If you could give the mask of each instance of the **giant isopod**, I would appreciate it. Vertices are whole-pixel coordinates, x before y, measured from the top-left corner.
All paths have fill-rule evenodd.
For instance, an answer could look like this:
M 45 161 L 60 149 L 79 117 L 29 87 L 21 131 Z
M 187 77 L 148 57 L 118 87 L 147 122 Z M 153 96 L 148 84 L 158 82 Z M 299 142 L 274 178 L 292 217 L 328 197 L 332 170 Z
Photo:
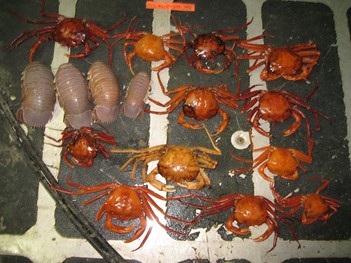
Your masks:
M 144 105 L 148 90 L 149 90 L 150 79 L 147 73 L 143 72 L 138 72 L 132 80 L 129 85 L 127 92 L 126 98 L 121 110 L 124 115 L 130 118 L 134 118 L 141 117 L 143 114 Z
M 21 85 L 22 91 L 22 104 L 16 114 L 18 120 L 34 127 L 43 127 L 51 120 L 56 99 L 55 90 L 53 82 L 54 77 L 49 67 L 44 65 L 39 62 L 33 62 L 26 66 L 26 67 L 22 74 L 22 81 Z
M 93 113 L 94 121 L 111 122 L 115 120 L 117 116 L 119 110 L 120 96 L 120 89 L 115 74 L 109 66 L 102 62 L 93 63 L 88 72 L 88 86 L 92 96 L 94 100 L 95 107 Z
M 68 62 L 60 66 L 56 74 L 55 79 L 56 88 L 60 104 L 63 109 L 65 113 L 65 122 L 71 126 L 75 129 L 79 129 L 82 127 L 89 127 L 92 123 L 92 118 L 91 105 L 88 92 L 87 84 L 80 70 Z

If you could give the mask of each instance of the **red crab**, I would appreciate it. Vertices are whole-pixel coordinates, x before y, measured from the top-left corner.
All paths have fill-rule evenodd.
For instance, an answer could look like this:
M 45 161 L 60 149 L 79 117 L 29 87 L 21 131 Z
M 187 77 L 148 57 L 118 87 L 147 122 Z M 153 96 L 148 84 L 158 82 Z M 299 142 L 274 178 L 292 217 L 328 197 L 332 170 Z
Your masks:
M 313 108 L 306 104 L 310 98 L 318 88 L 318 83 L 317 80 L 315 85 L 308 96 L 302 97 L 285 90 L 277 91 L 257 90 L 251 91 L 254 86 L 244 91 L 240 94 L 238 94 L 238 98 L 244 100 L 244 102 L 241 111 L 243 113 L 251 111 L 247 119 L 250 124 L 261 134 L 268 137 L 272 137 L 272 134 L 262 129 L 259 122 L 262 119 L 271 123 L 278 123 L 283 122 L 292 117 L 296 120 L 289 128 L 283 132 L 283 136 L 288 136 L 294 133 L 301 126 L 303 118 L 305 120 L 307 131 L 307 137 L 311 138 L 311 130 L 309 121 L 303 112 L 296 107 L 298 106 L 308 110 L 313 113 L 316 124 L 316 130 L 320 130 L 320 124 L 318 118 L 320 116 L 327 120 L 330 124 L 329 118 L 318 110 Z M 249 99 L 253 99 L 250 102 Z M 259 105 L 256 105 L 257 101 Z
M 165 61 L 160 65 L 152 68 L 152 70 L 156 71 L 160 71 L 165 68 L 169 67 L 174 64 L 183 53 L 183 51 L 186 41 L 183 31 L 184 31 L 185 27 L 178 23 L 174 17 L 172 16 L 174 23 L 176 27 L 177 31 L 172 33 L 159 36 L 146 32 L 136 32 L 137 28 L 131 31 L 131 26 L 136 17 L 133 17 L 129 24 L 127 31 L 124 36 L 114 42 L 112 45 L 113 47 L 121 38 L 125 38 L 124 47 L 124 54 L 126 62 L 130 69 L 134 76 L 132 58 L 136 56 L 145 61 L 150 62 L 155 62 L 163 60 Z M 172 49 L 179 53 L 178 57 L 174 57 L 170 52 L 165 49 L 165 47 Z M 133 49 L 129 54 L 128 47 L 132 45 Z
M 254 238 L 254 241 L 260 242 L 266 240 L 274 231 L 274 236 L 273 247 L 268 252 L 274 249 L 276 245 L 278 236 L 278 220 L 286 224 L 290 229 L 295 239 L 299 244 L 295 232 L 287 220 L 291 217 L 281 208 L 263 196 L 245 195 L 246 194 L 234 193 L 215 200 L 213 199 L 207 198 L 194 194 L 192 196 L 201 200 L 212 203 L 211 205 L 206 205 L 204 206 L 195 204 L 182 200 L 180 201 L 183 203 L 200 209 L 199 215 L 193 220 L 191 224 L 195 224 L 200 220 L 208 216 L 220 213 L 233 208 L 233 212 L 225 223 L 226 229 L 239 236 L 245 236 L 251 234 L 249 227 L 252 226 L 259 226 L 265 223 L 269 228 L 260 236 Z M 234 223 L 240 224 L 240 226 L 235 226 Z M 279 215 L 276 211 L 280 213 Z
M 9 46 L 15 48 L 17 47 L 27 40 L 37 35 L 39 38 L 33 45 L 30 50 L 30 55 L 29 59 L 31 63 L 35 53 L 43 42 L 50 40 L 57 42 L 64 47 L 73 48 L 77 48 L 82 45 L 84 45 L 84 50 L 77 54 L 71 55 L 66 54 L 70 58 L 80 58 L 88 56 L 93 50 L 97 49 L 100 44 L 97 39 L 102 39 L 107 45 L 109 49 L 109 53 L 108 58 L 110 66 L 112 62 L 112 49 L 110 44 L 107 39 L 118 37 L 121 34 L 111 35 L 106 34 L 116 28 L 125 21 L 125 17 L 121 20 L 106 30 L 101 28 L 93 22 L 86 19 L 68 18 L 59 14 L 46 13 L 45 8 L 45 0 L 42 0 L 42 7 L 40 12 L 40 16 L 48 18 L 47 20 L 32 20 L 13 12 L 11 13 L 28 23 L 37 24 L 55 24 L 53 25 L 49 25 L 39 29 L 24 32 L 14 39 Z M 89 41 L 92 42 L 93 46 L 90 45 Z
M 295 180 L 299 177 L 298 168 L 304 171 L 307 169 L 300 162 L 311 163 L 312 161 L 313 140 L 310 139 L 308 143 L 308 155 L 295 149 L 289 148 L 280 148 L 272 146 L 268 146 L 260 148 L 254 150 L 254 152 L 263 151 L 263 153 L 254 160 L 249 160 L 243 159 L 232 154 L 233 158 L 243 162 L 253 163 L 252 167 L 244 168 L 236 168 L 230 171 L 235 174 L 248 172 L 252 170 L 257 167 L 259 167 L 258 170 L 259 174 L 266 180 L 273 183 L 273 178 L 268 176 L 265 171 L 266 168 L 273 174 L 288 180 Z
M 62 132 L 62 138 L 59 140 L 55 140 L 54 138 L 47 136 L 51 139 L 57 142 L 62 142 L 61 147 L 67 147 L 63 154 L 64 159 L 68 166 L 72 168 L 74 167 L 72 163 L 69 160 L 68 156 L 71 155 L 72 157 L 71 159 L 74 164 L 84 167 L 91 167 L 98 152 L 99 152 L 107 159 L 111 157 L 110 153 L 103 145 L 100 141 L 114 145 L 118 145 L 113 135 L 108 131 L 104 128 L 107 133 L 101 131 L 97 131 L 90 127 L 82 127 L 79 129 L 75 129 L 68 127 Z
M 217 135 L 223 131 L 227 126 L 231 117 L 227 112 L 220 108 L 218 104 L 221 103 L 233 110 L 237 109 L 238 105 L 236 97 L 231 94 L 229 87 L 225 84 L 217 85 L 209 87 L 201 87 L 193 85 L 184 85 L 170 91 L 166 92 L 158 74 L 159 80 L 162 90 L 165 95 L 175 94 L 175 96 L 166 103 L 163 104 L 149 97 L 149 100 L 158 105 L 163 107 L 167 107 L 166 111 L 160 112 L 145 109 L 145 112 L 156 114 L 167 114 L 173 111 L 180 103 L 184 101 L 182 110 L 178 118 L 178 123 L 187 128 L 194 129 L 200 129 L 204 127 L 201 124 L 191 123 L 185 120 L 186 117 L 192 118 L 197 121 L 206 121 L 214 117 L 219 113 L 222 118 L 222 122 L 215 132 L 211 135 Z
M 232 61 L 236 61 L 236 55 L 234 51 L 235 44 L 239 39 L 239 37 L 234 35 L 224 35 L 227 33 L 234 33 L 239 31 L 247 27 L 252 21 L 251 21 L 239 28 L 228 29 L 224 30 L 216 30 L 211 32 L 198 35 L 190 30 L 186 31 L 195 37 L 195 38 L 191 43 L 187 43 L 185 50 L 189 49 L 193 50 L 189 58 L 186 51 L 184 53 L 190 66 L 194 67 L 198 71 L 202 73 L 209 74 L 217 74 L 221 73 L 225 70 L 231 65 Z M 230 41 L 235 41 L 231 48 L 225 45 Z M 219 59 L 224 56 L 224 63 Z M 237 67 L 235 73 L 237 76 Z
M 170 197 L 168 198 L 163 197 L 143 186 L 133 186 L 123 185 L 117 182 L 113 182 L 92 186 L 87 186 L 76 183 L 70 181 L 71 177 L 70 175 L 66 181 L 67 185 L 80 189 L 76 191 L 65 189 L 51 185 L 51 188 L 61 192 L 73 195 L 77 195 L 95 193 L 105 191 L 83 203 L 84 206 L 93 202 L 107 195 L 107 197 L 100 209 L 96 215 L 95 220 L 98 221 L 106 214 L 105 228 L 109 231 L 121 234 L 128 234 L 135 230 L 136 230 L 133 236 L 129 239 L 124 241 L 125 243 L 129 243 L 137 239 L 142 236 L 147 228 L 148 229 L 143 239 L 138 247 L 134 251 L 142 247 L 151 233 L 152 228 L 152 224 L 148 226 L 149 221 L 155 221 L 163 228 L 178 235 L 184 236 L 186 233 L 179 232 L 168 227 L 160 222 L 152 207 L 156 208 L 159 211 L 166 217 L 178 222 L 187 223 L 187 222 L 169 215 L 164 212 L 155 202 L 154 198 L 164 201 L 179 200 L 187 196 Z M 140 220 L 138 229 L 135 225 L 125 226 L 120 226 L 113 222 L 114 220 L 125 221 L 129 221 L 137 219 Z
M 321 180 L 314 178 L 309 179 L 311 180 L 315 180 L 323 183 L 320 188 L 318 188 L 316 192 L 311 194 L 295 196 L 285 198 L 281 196 L 275 191 L 273 183 L 271 183 L 271 189 L 277 202 L 285 208 L 292 208 L 288 213 L 292 215 L 296 212 L 301 208 L 303 208 L 302 216 L 301 220 L 302 224 L 310 224 L 318 220 L 322 221 L 325 223 L 336 213 L 341 203 L 337 200 L 332 198 L 319 195 L 320 192 L 327 187 L 330 182 L 329 180 Z
M 247 69 L 247 74 L 258 68 L 264 65 L 264 68 L 261 73 L 260 76 L 263 81 L 268 81 L 277 79 L 281 77 L 285 79 L 294 81 L 301 80 L 306 80 L 309 76 L 313 68 L 317 63 L 321 52 L 317 48 L 316 44 L 312 43 L 299 44 L 290 46 L 276 47 L 266 44 L 255 44 L 250 42 L 262 38 L 268 35 L 261 35 L 250 39 L 239 42 L 238 46 L 253 52 L 247 54 L 238 56 L 237 59 L 251 59 L 255 60 L 252 66 Z

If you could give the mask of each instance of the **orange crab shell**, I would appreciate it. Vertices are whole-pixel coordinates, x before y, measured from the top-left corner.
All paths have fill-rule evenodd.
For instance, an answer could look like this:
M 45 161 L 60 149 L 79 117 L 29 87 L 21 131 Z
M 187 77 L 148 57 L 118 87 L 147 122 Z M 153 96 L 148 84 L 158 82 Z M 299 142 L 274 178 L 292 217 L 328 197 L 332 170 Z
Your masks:
M 98 151 L 97 147 L 97 143 L 95 138 L 84 133 L 78 135 L 76 140 L 74 140 L 72 144 L 68 146 L 68 147 L 65 153 L 65 157 L 68 154 L 72 155 L 72 160 L 73 158 L 74 163 L 85 166 L 89 167 L 93 165 L 93 161 L 96 156 Z
M 212 203 L 209 205 L 199 205 L 188 202 L 184 203 L 197 208 L 201 211 L 196 218 L 188 224 L 193 224 L 197 223 L 202 219 L 208 216 L 217 214 L 227 210 L 233 208 L 234 210 L 226 221 L 225 224 L 225 228 L 236 235 L 242 236 L 251 234 L 249 226 L 259 226 L 265 224 L 267 227 L 266 231 L 261 235 L 253 239 L 254 241 L 259 242 L 263 241 L 270 237 L 274 233 L 273 247 L 268 252 L 274 249 L 277 243 L 278 235 L 278 220 L 288 226 L 300 248 L 300 244 L 297 238 L 294 230 L 287 219 L 292 218 L 282 208 L 263 196 L 252 195 L 248 195 L 237 193 L 233 193 L 214 200 L 197 194 L 192 194 L 192 196 L 200 200 Z
M 292 215 L 302 208 L 303 208 L 301 219 L 301 223 L 305 225 L 313 223 L 319 220 L 325 223 L 335 214 L 340 206 L 340 201 L 332 198 L 320 195 L 320 192 L 327 187 L 330 181 L 328 180 L 322 180 L 315 178 L 310 178 L 308 179 L 318 181 L 323 183 L 317 190 L 315 193 L 304 195 L 295 196 L 287 197 L 283 197 L 275 190 L 273 182 L 270 187 L 274 196 L 276 200 L 282 207 L 286 208 L 290 208 L 289 214 Z
M 113 217 L 119 220 L 123 221 L 136 219 L 140 217 L 143 212 L 143 208 L 141 203 L 140 198 L 136 191 L 131 191 L 130 186 L 122 185 L 117 188 L 113 189 L 96 216 L 97 222 L 101 218 L 104 213 L 113 214 Z
M 264 93 L 260 99 L 259 103 L 260 103 L 259 111 L 261 115 L 262 119 L 266 120 L 270 122 L 282 122 L 290 118 L 291 114 L 291 106 L 289 102 L 285 96 L 278 92 L 274 92 L 273 91 L 265 93 Z
M 87 35 L 87 30 L 84 25 L 85 25 L 85 21 L 83 20 L 78 19 L 74 18 L 68 18 L 61 20 L 56 26 L 55 30 L 53 34 L 53 40 L 58 42 L 62 45 L 64 46 L 77 48 L 77 47 L 85 42 Z
M 269 79 L 269 74 L 282 75 L 286 75 L 290 76 L 292 75 L 296 75 L 301 68 L 303 63 L 302 62 L 302 57 L 298 55 L 290 50 L 286 48 L 269 48 L 267 53 L 266 62 L 267 65 L 261 73 L 261 79 Z
M 155 35 L 151 34 L 146 34 L 136 43 L 135 48 L 135 52 L 137 56 L 146 61 L 150 62 L 163 60 L 165 56 L 165 51 L 163 42 L 161 38 Z
M 198 129 L 202 128 L 202 124 L 187 121 L 185 117 L 191 118 L 197 121 L 206 121 L 214 117 L 219 114 L 223 120 L 217 129 L 212 135 L 217 135 L 222 132 L 223 132 L 229 123 L 230 117 L 229 113 L 220 108 L 220 103 L 234 110 L 238 108 L 238 98 L 231 93 L 228 85 L 223 83 L 208 87 L 197 86 L 188 84 L 180 86 L 172 90 L 166 92 L 159 75 L 157 74 L 163 94 L 167 95 L 174 94 L 174 96 L 167 103 L 162 103 L 149 97 L 149 100 L 153 103 L 162 107 L 167 107 L 166 111 L 157 111 L 146 109 L 143 111 L 154 114 L 167 114 L 173 112 L 179 104 L 183 102 L 182 110 L 178 118 L 178 123 L 187 128 L 192 129 Z
M 183 110 L 185 115 L 199 121 L 207 120 L 213 118 L 217 114 L 219 107 L 216 99 L 213 93 L 210 89 L 204 88 L 198 88 L 190 91 L 187 96 L 186 100 L 184 103 Z
M 298 167 L 304 171 L 307 169 L 302 165 L 302 162 L 307 163 L 312 163 L 312 153 L 314 144 L 314 140 L 308 140 L 308 154 L 304 153 L 292 148 L 281 148 L 273 146 L 268 146 L 256 149 L 253 151 L 262 151 L 262 153 L 256 158 L 253 161 L 244 159 L 236 156 L 232 154 L 233 158 L 240 161 L 254 164 L 250 167 L 246 168 L 236 168 L 230 171 L 234 173 L 234 174 L 243 173 L 251 171 L 258 166 L 258 171 L 261 176 L 266 180 L 270 182 L 274 182 L 274 179 L 266 174 L 265 169 L 267 168 L 269 172 L 273 174 L 288 180 L 296 180 L 299 176 Z
M 261 225 L 265 223 L 267 219 L 268 216 L 267 211 L 263 203 L 260 199 L 255 196 L 245 196 L 239 200 L 236 204 L 234 214 L 234 216 L 237 222 L 249 226 Z
M 187 147 L 181 146 L 173 147 L 168 149 L 168 150 L 158 163 L 158 169 L 160 174 L 167 180 L 173 181 L 179 183 L 177 182 L 191 181 L 195 180 L 199 173 L 200 169 L 198 164 L 191 149 Z
M 329 205 L 323 197 L 322 197 L 318 194 L 308 194 L 304 199 L 304 209 L 302 214 L 302 218 L 301 220 L 302 224 L 310 224 L 319 219 L 324 220 L 324 218 L 327 218 L 327 212 L 329 209 Z
M 250 53 L 238 56 L 237 59 L 251 59 L 255 60 L 252 66 L 247 69 L 247 73 L 249 73 L 263 65 L 264 69 L 261 71 L 260 76 L 263 81 L 270 81 L 282 78 L 293 81 L 303 80 L 307 80 L 312 70 L 317 63 L 320 55 L 320 52 L 315 43 L 308 43 L 292 45 L 290 46 L 276 47 L 266 44 L 256 44 L 251 42 L 263 38 L 269 35 L 263 34 L 250 39 L 244 40 L 238 43 L 238 46 L 252 52 Z
M 221 54 L 225 51 L 225 42 L 219 37 L 216 34 L 212 33 L 206 33 L 208 34 L 203 34 L 198 36 L 194 41 L 193 45 L 195 50 L 195 53 L 199 56 L 206 59 L 214 59 L 216 55 Z
M 298 170 L 299 164 L 296 160 L 296 159 L 290 150 L 285 148 L 277 148 L 270 153 L 267 163 L 267 167 L 270 172 L 279 176 L 285 179 L 293 180 L 297 179 L 298 175 Z

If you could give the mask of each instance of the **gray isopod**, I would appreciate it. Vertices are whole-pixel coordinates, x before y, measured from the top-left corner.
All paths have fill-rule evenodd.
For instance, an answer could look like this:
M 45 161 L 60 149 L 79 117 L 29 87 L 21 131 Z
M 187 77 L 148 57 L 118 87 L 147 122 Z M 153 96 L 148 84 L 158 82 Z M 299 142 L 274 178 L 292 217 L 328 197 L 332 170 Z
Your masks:
M 94 120 L 98 120 L 106 123 L 114 121 L 116 118 L 119 110 L 120 96 L 120 89 L 115 74 L 109 66 L 102 62 L 93 63 L 88 72 L 88 86 L 92 96 L 94 100 L 95 106 L 93 113 Z
M 55 77 L 55 81 L 59 102 L 65 113 L 65 121 L 75 129 L 79 129 L 82 127 L 89 127 L 92 123 L 92 118 L 91 105 L 88 92 L 87 84 L 80 70 L 68 62 L 60 66 L 57 72 Z
M 53 82 L 54 78 L 50 68 L 38 62 L 33 62 L 28 64 L 22 74 L 22 82 L 21 86 L 22 90 L 22 104 L 16 114 L 18 120 L 34 127 L 43 127 L 51 120 L 56 99 L 55 90 Z
M 148 92 L 150 83 L 150 79 L 147 73 L 143 72 L 138 72 L 132 80 L 129 85 L 124 103 L 121 110 L 124 115 L 130 118 L 135 118 L 143 116 L 143 111 L 146 97 Z

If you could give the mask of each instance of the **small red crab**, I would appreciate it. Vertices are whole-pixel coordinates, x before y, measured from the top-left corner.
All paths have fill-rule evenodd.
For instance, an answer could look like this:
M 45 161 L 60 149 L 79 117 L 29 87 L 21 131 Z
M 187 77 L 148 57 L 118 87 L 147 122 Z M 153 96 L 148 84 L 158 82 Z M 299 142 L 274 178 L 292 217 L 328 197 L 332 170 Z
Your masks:
M 192 196 L 201 200 L 212 203 L 211 205 L 199 205 L 187 202 L 188 201 L 181 200 L 182 203 L 198 208 L 200 211 L 199 215 L 193 220 L 191 224 L 195 224 L 200 220 L 208 216 L 224 212 L 229 209 L 233 208 L 233 212 L 225 223 L 226 229 L 239 236 L 243 236 L 251 234 L 249 227 L 252 226 L 259 226 L 265 223 L 269 228 L 260 236 L 254 238 L 254 241 L 260 242 L 266 240 L 274 231 L 274 237 L 273 246 L 269 251 L 273 250 L 276 246 L 278 235 L 278 220 L 286 224 L 290 229 L 297 242 L 298 242 L 294 231 L 292 227 L 287 221 L 290 217 L 284 210 L 263 196 L 245 195 L 246 194 L 234 193 L 215 200 L 194 194 Z M 239 226 L 232 225 L 235 223 L 242 224 Z M 275 211 L 278 211 L 281 215 L 280 215 Z
M 330 122 L 329 118 L 318 110 L 313 108 L 306 104 L 305 104 L 319 87 L 317 82 L 307 97 L 302 97 L 285 90 L 279 91 L 256 90 L 252 91 L 251 90 L 254 86 L 237 95 L 239 99 L 243 99 L 244 101 L 241 111 L 243 113 L 251 111 L 247 119 L 250 124 L 261 134 L 268 137 L 272 137 L 272 134 L 262 129 L 259 122 L 262 119 L 271 123 L 278 123 L 283 122 L 292 117 L 296 120 L 289 128 L 283 132 L 283 136 L 288 136 L 294 133 L 302 125 L 302 119 L 304 119 L 306 123 L 307 133 L 307 137 L 311 138 L 311 130 L 309 121 L 303 112 L 299 110 L 296 106 L 298 106 L 308 110 L 313 113 L 316 124 L 316 130 L 320 130 L 320 124 L 318 118 L 320 116 Z M 248 99 L 252 99 L 250 103 Z M 259 105 L 256 105 L 257 101 Z
M 198 146 L 194 147 L 189 147 L 178 145 L 167 145 L 169 144 L 160 145 L 138 150 L 134 149 L 112 149 L 111 152 L 120 153 L 133 153 L 133 156 L 119 169 L 122 171 L 133 161 L 135 160 L 131 174 L 131 178 L 134 178 L 137 167 L 140 162 L 143 162 L 142 169 L 142 178 L 144 182 L 148 182 L 159 190 L 169 192 L 174 192 L 175 190 L 173 185 L 166 184 L 156 179 L 156 175 L 159 174 L 167 180 L 175 182 L 180 186 L 189 189 L 202 189 L 205 185 L 209 185 L 212 183 L 203 169 L 204 168 L 214 169 L 218 163 L 206 154 L 221 155 L 221 151 L 214 143 L 207 130 L 206 131 L 214 148 L 215 149 L 210 149 Z M 147 176 L 147 164 L 155 160 L 159 160 L 157 165 Z
M 132 58 L 136 56 L 145 61 L 150 62 L 157 62 L 163 60 L 165 61 L 160 65 L 152 68 L 152 70 L 156 71 L 160 71 L 165 68 L 169 67 L 174 64 L 183 53 L 183 51 L 186 41 L 183 31 L 184 31 L 184 27 L 177 22 L 173 15 L 172 17 L 176 26 L 177 32 L 172 33 L 159 36 L 146 32 L 137 32 L 136 28 L 131 32 L 131 26 L 136 17 L 133 17 L 124 36 L 114 42 L 112 45 L 113 47 L 121 38 L 125 38 L 124 47 L 124 52 L 125 60 L 134 76 Z M 179 53 L 178 57 L 174 57 L 170 52 L 165 49 L 165 47 L 172 49 Z M 134 48 L 129 54 L 127 50 L 130 45 Z
M 60 140 L 56 140 L 48 136 L 47 137 L 57 142 L 64 142 L 58 147 L 67 147 L 63 154 L 64 159 L 69 167 L 74 168 L 68 157 L 70 155 L 72 156 L 72 160 L 74 164 L 84 167 L 91 167 L 98 152 L 99 152 L 107 159 L 111 157 L 110 153 L 103 145 L 100 141 L 102 141 L 114 145 L 118 145 L 113 135 L 104 128 L 107 133 L 101 131 L 97 131 L 90 127 L 82 127 L 79 129 L 74 129 L 67 127 L 62 133 L 62 137 Z
M 14 12 L 11 13 L 28 23 L 37 24 L 55 24 L 53 25 L 49 25 L 40 29 L 33 30 L 24 32 L 14 39 L 9 46 L 15 48 L 17 47 L 27 40 L 37 35 L 39 38 L 33 45 L 30 50 L 30 62 L 32 62 L 34 55 L 43 42 L 50 40 L 57 42 L 64 47 L 73 48 L 77 48 L 81 45 L 84 45 L 84 50 L 78 54 L 70 55 L 66 55 L 70 58 L 80 58 L 88 56 L 93 50 L 97 49 L 100 44 L 97 39 L 102 39 L 107 45 L 109 49 L 109 53 L 108 58 L 110 66 L 112 62 L 112 51 L 110 43 L 106 40 L 120 36 L 120 34 L 112 35 L 113 36 L 106 34 L 121 25 L 125 21 L 125 17 L 121 20 L 106 30 L 101 28 L 93 22 L 86 19 L 68 18 L 59 14 L 46 13 L 45 8 L 45 0 L 42 0 L 42 6 L 40 16 L 50 18 L 46 20 L 32 20 L 22 16 Z M 89 41 L 93 42 L 93 46 L 90 46 Z
M 167 114 L 171 112 L 184 100 L 183 109 L 178 118 L 178 123 L 187 128 L 194 129 L 200 129 L 204 126 L 200 124 L 191 123 L 185 120 L 185 116 L 193 119 L 197 121 L 206 121 L 214 117 L 219 113 L 222 118 L 222 122 L 216 131 L 211 135 L 217 135 L 223 131 L 227 126 L 231 116 L 225 111 L 219 107 L 218 103 L 221 103 L 233 110 L 237 109 L 238 105 L 236 97 L 231 94 L 229 87 L 225 84 L 217 85 L 209 87 L 201 87 L 193 85 L 184 85 L 170 91 L 166 92 L 158 74 L 160 84 L 163 92 L 166 95 L 175 94 L 175 96 L 166 103 L 163 104 L 149 97 L 150 101 L 162 107 L 167 107 L 166 111 L 160 112 L 145 109 L 145 112 L 156 114 Z
M 285 79 L 294 81 L 301 80 L 306 80 L 309 76 L 313 68 L 317 63 L 320 55 L 320 51 L 317 48 L 316 44 L 312 43 L 300 44 L 290 46 L 276 47 L 266 44 L 253 44 L 252 41 L 265 37 L 267 35 L 261 35 L 250 39 L 239 42 L 238 46 L 253 52 L 245 55 L 241 55 L 236 58 L 241 59 L 251 59 L 255 60 L 252 66 L 247 69 L 247 73 L 249 73 L 263 65 L 265 66 L 260 75 L 260 76 L 263 81 L 268 81 L 277 79 L 281 77 Z
M 301 220 L 302 224 L 310 224 L 318 220 L 326 222 L 337 212 L 337 208 L 339 208 L 340 204 L 338 200 L 328 197 L 320 196 L 319 194 L 322 190 L 326 188 L 330 182 L 329 180 L 321 180 L 314 178 L 309 179 L 311 180 L 315 180 L 323 183 L 319 189 L 315 193 L 304 195 L 295 196 L 284 198 L 279 194 L 275 191 L 273 183 L 271 185 L 271 189 L 277 202 L 285 208 L 292 208 L 288 213 L 292 215 L 296 212 L 301 208 L 303 208 L 302 216 Z
M 263 151 L 263 153 L 254 160 L 248 160 L 232 155 L 233 158 L 243 162 L 253 163 L 252 167 L 246 168 L 236 168 L 230 171 L 235 174 L 244 173 L 252 170 L 257 167 L 259 167 L 258 170 L 259 174 L 266 180 L 273 183 L 273 178 L 268 176 L 265 171 L 266 168 L 273 174 L 288 180 L 295 180 L 299 177 L 298 168 L 299 168 L 305 171 L 307 169 L 300 162 L 308 163 L 312 163 L 312 153 L 314 141 L 310 139 L 308 143 L 308 155 L 295 149 L 289 148 L 280 148 L 272 146 L 268 146 L 260 148 L 254 150 L 254 152 Z
M 104 191 L 98 195 L 84 202 L 83 206 L 91 203 L 105 196 L 108 196 L 99 210 L 96 215 L 95 220 L 98 221 L 106 214 L 105 228 L 109 231 L 121 234 L 127 234 L 135 230 L 136 230 L 133 236 L 129 239 L 124 241 L 125 243 L 129 243 L 137 239 L 142 236 L 147 228 L 148 229 L 143 239 L 138 247 L 134 251 L 142 247 L 151 233 L 152 225 L 148 227 L 148 222 L 156 221 L 160 226 L 166 230 L 182 236 L 186 234 L 172 229 L 161 223 L 152 208 L 152 205 L 166 217 L 178 222 L 187 223 L 187 222 L 169 215 L 162 211 L 162 209 L 157 205 L 152 197 L 164 201 L 179 200 L 187 196 L 170 197 L 168 198 L 163 197 L 143 186 L 133 186 L 123 185 L 117 182 L 113 182 L 92 186 L 86 186 L 70 181 L 71 177 L 70 175 L 66 180 L 67 185 L 80 189 L 76 191 L 65 189 L 51 185 L 51 188 L 58 191 L 73 195 L 77 195 L 93 193 Z M 138 218 L 140 220 L 138 229 L 135 225 L 127 226 L 121 226 L 114 223 L 113 220 L 126 221 L 130 221 Z
M 235 44 L 239 39 L 239 37 L 234 35 L 224 35 L 227 33 L 234 33 L 239 31 L 247 27 L 252 21 L 239 28 L 228 29 L 224 30 L 216 30 L 211 32 L 198 35 L 190 30 L 186 31 L 195 37 L 195 38 L 191 43 L 187 43 L 185 50 L 192 49 L 192 52 L 189 59 L 189 57 L 185 51 L 184 53 L 187 59 L 188 63 L 198 71 L 202 73 L 209 74 L 217 74 L 221 73 L 225 70 L 231 65 L 232 61 L 236 61 L 236 55 L 234 51 Z M 234 41 L 234 44 L 230 47 L 226 46 L 226 43 L 230 41 Z M 224 63 L 219 59 L 224 56 Z M 237 68 L 235 72 L 237 76 Z

